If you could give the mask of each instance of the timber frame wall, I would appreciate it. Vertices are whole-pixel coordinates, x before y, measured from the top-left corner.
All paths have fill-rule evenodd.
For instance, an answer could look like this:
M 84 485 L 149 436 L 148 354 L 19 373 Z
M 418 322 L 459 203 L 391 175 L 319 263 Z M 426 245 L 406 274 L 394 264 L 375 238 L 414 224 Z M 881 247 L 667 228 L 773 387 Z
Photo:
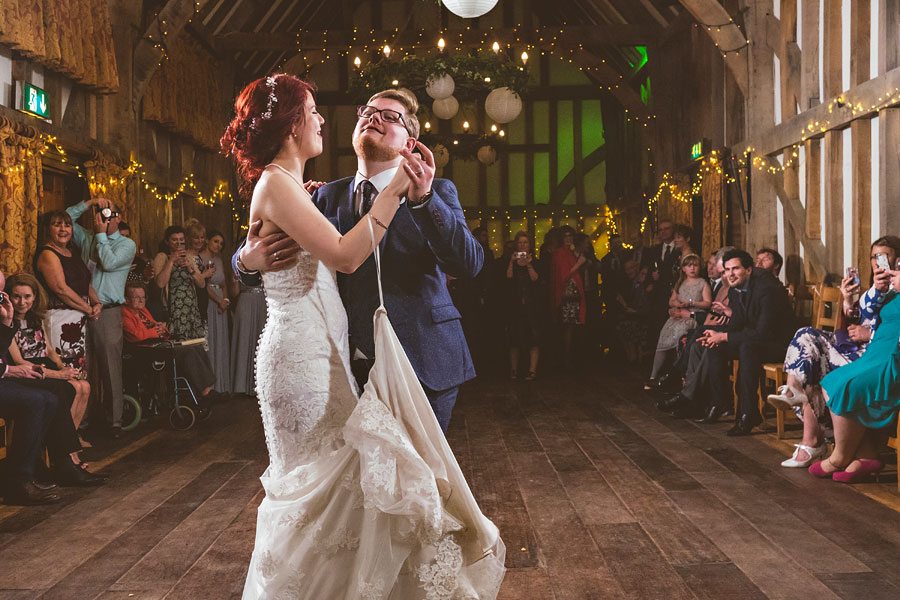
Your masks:
M 744 230 L 745 247 L 751 252 L 761 246 L 780 247 L 788 264 L 801 256 L 806 277 L 815 282 L 843 272 L 846 266 L 858 265 L 866 281 L 869 273 L 869 246 L 880 235 L 900 233 L 900 164 L 897 159 L 900 133 L 900 0 L 743 0 L 723 5 L 714 0 L 681 0 L 697 20 L 721 19 L 725 7 L 738 9 L 746 36 L 743 42 L 733 36 L 742 32 L 737 26 L 710 30 L 710 38 L 722 47 L 735 48 L 749 40 L 747 49 L 722 59 L 745 94 L 745 138 L 727 143 L 738 157 L 751 148 L 752 215 Z M 804 276 L 799 272 L 786 274 L 789 279 Z M 731 39 L 721 39 L 726 28 Z

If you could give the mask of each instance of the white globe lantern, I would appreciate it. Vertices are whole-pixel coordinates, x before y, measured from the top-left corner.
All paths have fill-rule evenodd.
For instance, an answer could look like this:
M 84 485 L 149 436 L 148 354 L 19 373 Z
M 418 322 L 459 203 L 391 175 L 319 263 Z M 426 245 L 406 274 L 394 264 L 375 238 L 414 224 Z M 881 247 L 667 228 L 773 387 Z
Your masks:
M 514 92 L 505 86 L 494 90 L 488 95 L 485 101 L 485 109 L 488 116 L 494 121 L 498 123 L 507 123 L 513 121 L 520 113 L 522 109 L 522 99 Z
M 436 144 L 432 149 L 435 165 L 436 168 L 441 169 L 449 163 L 450 158 L 450 154 L 447 148 L 441 144 Z
M 441 76 L 433 74 L 426 79 L 426 93 L 432 98 L 436 100 L 446 99 L 452 95 L 455 89 L 455 83 L 452 77 L 448 73 Z
M 457 100 L 454 96 L 450 96 L 439 100 L 435 100 L 432 106 L 432 111 L 434 115 L 441 119 L 447 120 L 453 118 L 459 110 L 459 104 Z
M 495 162 L 497 158 L 497 152 L 492 146 L 488 145 L 484 145 L 478 149 L 477 154 L 477 158 L 483 165 L 489 166 Z
M 488 12 L 496 6 L 498 0 L 443 0 L 443 3 L 449 11 L 463 18 L 476 18 L 481 16 Z

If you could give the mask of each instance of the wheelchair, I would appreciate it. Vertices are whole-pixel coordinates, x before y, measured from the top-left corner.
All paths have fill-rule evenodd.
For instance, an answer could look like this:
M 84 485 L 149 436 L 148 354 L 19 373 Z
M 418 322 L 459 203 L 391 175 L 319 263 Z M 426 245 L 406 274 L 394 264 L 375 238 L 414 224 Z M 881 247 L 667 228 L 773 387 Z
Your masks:
M 211 415 L 210 407 L 202 407 L 188 379 L 179 372 L 176 355 L 182 344 L 176 341 L 159 339 L 148 343 L 125 343 L 123 354 L 125 381 L 125 401 L 123 413 L 123 430 L 132 429 L 140 423 L 145 412 L 148 417 L 168 413 L 168 420 L 173 429 L 181 431 L 190 429 L 200 420 L 204 420 Z

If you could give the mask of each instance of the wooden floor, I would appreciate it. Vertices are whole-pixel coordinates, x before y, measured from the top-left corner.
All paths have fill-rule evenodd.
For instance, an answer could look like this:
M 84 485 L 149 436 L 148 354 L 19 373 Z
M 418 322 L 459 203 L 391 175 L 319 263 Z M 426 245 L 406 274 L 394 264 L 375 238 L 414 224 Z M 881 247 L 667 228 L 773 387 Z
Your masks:
M 579 382 L 550 377 L 527 384 L 488 379 L 463 388 L 448 436 L 484 512 L 498 524 L 507 547 L 508 571 L 500 597 L 511 600 L 604 598 L 663 599 L 900 599 L 900 516 L 895 474 L 879 482 L 855 487 L 815 480 L 804 471 L 779 467 L 790 446 L 764 434 L 735 439 L 724 436 L 727 425 L 703 426 L 659 414 L 633 377 L 596 374 Z M 64 490 L 64 502 L 50 507 L 0 507 L 0 599 L 222 599 L 239 598 L 252 546 L 266 452 L 255 403 L 237 400 L 217 408 L 212 418 L 195 431 L 177 432 L 147 424 L 126 442 L 94 448 L 95 464 L 112 477 L 105 487 L 89 490 Z

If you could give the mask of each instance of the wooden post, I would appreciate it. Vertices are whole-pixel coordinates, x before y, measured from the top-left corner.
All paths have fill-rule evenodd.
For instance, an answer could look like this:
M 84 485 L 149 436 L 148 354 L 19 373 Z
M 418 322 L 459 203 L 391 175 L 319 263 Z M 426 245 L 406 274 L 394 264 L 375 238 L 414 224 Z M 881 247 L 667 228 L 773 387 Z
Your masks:
M 802 0 L 802 16 L 803 20 L 802 29 L 801 79 L 800 108 L 801 112 L 818 105 L 821 101 L 819 86 L 819 4 L 821 0 Z
M 852 234 L 852 258 L 851 265 L 858 267 L 860 272 L 860 281 L 868 281 L 871 267 L 868 257 L 869 245 L 872 240 L 871 223 L 871 121 L 867 119 L 857 119 L 851 123 L 852 151 L 852 212 L 851 216 Z M 861 84 L 870 78 L 870 37 L 871 24 L 870 0 L 856 0 L 851 6 L 851 71 L 850 78 L 852 87 Z
M 879 113 L 879 144 L 880 148 L 879 177 L 879 204 L 880 230 L 877 235 L 895 233 L 896 224 L 900 221 L 900 203 L 897 199 L 900 195 L 900 166 L 898 162 L 896 149 L 900 143 L 900 108 L 888 108 Z M 878 72 L 882 74 L 900 66 L 900 0 L 879 0 L 879 57 Z
M 821 240 L 821 187 L 820 183 L 821 161 L 821 139 L 808 139 L 806 143 L 806 149 L 805 153 L 806 161 L 806 236 L 811 239 Z

